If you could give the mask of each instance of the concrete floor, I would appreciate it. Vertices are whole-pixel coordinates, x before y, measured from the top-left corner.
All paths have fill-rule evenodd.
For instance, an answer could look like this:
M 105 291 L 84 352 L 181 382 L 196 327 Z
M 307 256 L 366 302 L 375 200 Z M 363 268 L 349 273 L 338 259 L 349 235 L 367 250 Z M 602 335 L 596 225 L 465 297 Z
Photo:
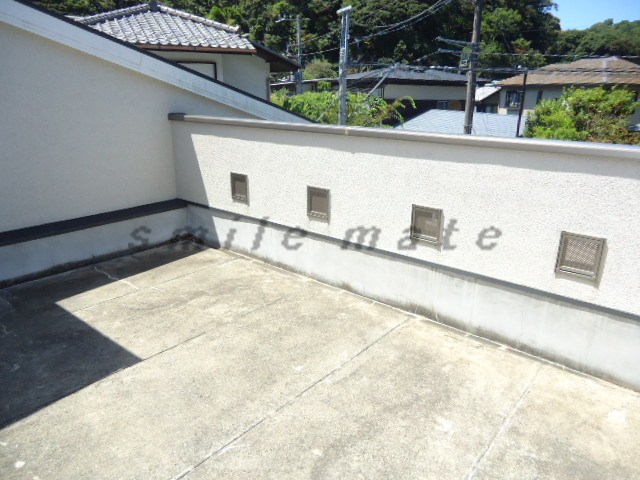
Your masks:
M 634 392 L 527 357 L 509 349 L 454 331 L 413 315 L 225 251 L 205 249 L 186 242 L 106 262 L 0 291 L 0 479 L 109 479 L 306 478 L 569 479 L 640 479 L 640 396 Z

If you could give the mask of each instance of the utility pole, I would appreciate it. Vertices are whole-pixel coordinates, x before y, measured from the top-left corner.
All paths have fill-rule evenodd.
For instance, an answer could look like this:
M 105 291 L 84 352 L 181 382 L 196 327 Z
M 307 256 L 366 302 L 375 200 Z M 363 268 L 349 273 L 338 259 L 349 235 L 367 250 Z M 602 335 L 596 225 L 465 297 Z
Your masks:
M 340 46 L 339 81 L 339 97 L 340 101 L 339 110 L 339 125 L 347 125 L 347 81 L 348 55 L 350 19 L 352 7 L 348 6 L 338 10 L 337 14 L 342 16 L 342 25 Z
M 302 24 L 300 15 L 296 15 L 297 39 L 297 60 L 300 67 L 295 73 L 294 71 L 294 76 L 296 83 L 296 90 L 297 94 L 302 94 L 302 81 L 303 77 L 302 64 L 302 38 L 301 34 L 302 30 L 301 24 Z M 281 17 L 275 22 L 278 23 L 286 21 L 293 21 L 293 18 L 289 17 Z
M 516 133 L 516 137 L 520 137 L 520 130 L 523 113 L 525 99 L 526 93 L 526 88 L 528 73 L 528 68 L 525 68 L 523 78 L 522 90 L 520 98 L 519 112 Z
M 470 68 L 467 74 L 467 87 L 465 111 L 464 130 L 464 134 L 471 134 L 473 122 L 473 114 L 475 107 L 475 95 L 477 75 L 476 71 L 478 60 L 479 46 L 481 38 L 481 28 L 482 20 L 483 0 L 475 0 L 475 5 L 473 29 L 471 45 Z
M 298 94 L 303 94 L 302 85 L 303 76 L 302 63 L 302 48 L 301 25 L 301 16 L 297 14 L 296 18 L 297 32 L 297 43 L 298 47 L 297 51 L 298 57 L 298 63 L 300 67 L 297 72 L 297 90 Z

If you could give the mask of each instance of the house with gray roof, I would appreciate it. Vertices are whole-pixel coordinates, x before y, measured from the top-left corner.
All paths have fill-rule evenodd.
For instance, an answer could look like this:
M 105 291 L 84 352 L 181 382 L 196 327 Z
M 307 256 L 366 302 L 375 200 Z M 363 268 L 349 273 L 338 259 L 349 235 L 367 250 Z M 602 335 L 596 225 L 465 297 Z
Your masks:
M 433 109 L 396 126 L 396 129 L 426 133 L 432 133 L 460 135 L 464 134 L 464 112 L 460 111 L 452 111 Z M 473 118 L 472 135 L 488 137 L 516 138 L 517 134 L 518 116 L 502 115 L 495 113 L 483 113 L 475 112 Z M 521 124 L 521 130 L 522 132 L 525 121 L 523 120 Z
M 568 63 L 556 63 L 528 72 L 526 80 L 522 74 L 501 81 L 500 104 L 499 113 L 509 115 L 518 115 L 521 105 L 525 112 L 533 111 L 540 101 L 556 99 L 561 97 L 565 89 L 572 87 L 584 89 L 599 87 L 610 88 L 626 88 L 636 93 L 636 99 L 640 93 L 640 66 L 630 61 L 615 56 L 598 58 L 586 58 Z M 629 119 L 632 124 L 640 123 L 640 109 L 637 109 L 635 114 Z
M 390 102 L 403 98 L 410 97 L 415 103 L 415 109 L 410 106 L 408 101 L 404 102 L 406 107 L 402 114 L 408 119 L 432 109 L 464 111 L 465 107 L 467 77 L 458 73 L 446 71 L 431 67 L 413 67 L 397 64 L 390 67 L 355 73 L 347 76 L 347 88 L 351 91 L 358 91 L 369 92 Z M 338 84 L 338 78 L 318 79 L 305 82 L 303 92 L 313 88 L 313 84 L 321 81 L 330 82 L 336 89 Z M 279 84 L 276 88 L 292 88 L 285 83 Z M 484 85 L 488 80 L 478 78 L 478 85 Z
M 94 29 L 145 50 L 188 67 L 214 79 L 222 81 L 260 98 L 269 99 L 269 80 L 271 72 L 290 72 L 298 69 L 297 63 L 257 42 L 251 40 L 236 27 L 217 22 L 168 7 L 155 1 L 85 17 L 71 17 L 76 21 Z

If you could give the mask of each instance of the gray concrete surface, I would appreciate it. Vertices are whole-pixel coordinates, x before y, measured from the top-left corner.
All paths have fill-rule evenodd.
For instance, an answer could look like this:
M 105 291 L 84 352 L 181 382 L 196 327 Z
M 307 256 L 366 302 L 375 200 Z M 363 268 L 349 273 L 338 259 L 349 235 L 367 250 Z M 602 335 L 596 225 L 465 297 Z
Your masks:
M 231 253 L 182 243 L 106 262 L 0 291 L 0 479 L 64 479 L 351 478 L 525 479 L 544 478 L 639 478 L 640 470 L 640 394 L 566 370 L 407 313 Z

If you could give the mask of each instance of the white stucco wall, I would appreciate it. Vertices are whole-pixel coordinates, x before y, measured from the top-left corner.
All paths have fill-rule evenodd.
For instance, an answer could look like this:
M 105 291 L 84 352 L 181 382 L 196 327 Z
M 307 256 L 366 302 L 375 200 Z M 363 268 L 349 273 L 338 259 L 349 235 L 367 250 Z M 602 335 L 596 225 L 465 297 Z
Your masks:
M 4 231 L 176 198 L 170 127 L 167 112 L 197 110 L 203 113 L 245 116 L 240 112 L 121 68 L 7 25 L 0 22 L 0 39 L 3 67 L 0 71 L 0 108 L 3 118 L 0 134 L 0 163 L 2 170 L 0 177 L 0 231 Z
M 502 140 L 417 134 L 362 131 L 329 127 L 300 127 L 311 131 L 290 131 L 290 127 L 260 128 L 252 126 L 175 122 L 173 127 L 179 197 L 216 208 L 303 229 L 342 240 L 348 230 L 359 226 L 380 228 L 378 249 L 594 304 L 636 314 L 640 313 L 640 256 L 636 255 L 640 247 L 640 148 L 606 146 L 527 140 Z M 606 238 L 608 247 L 599 286 L 554 273 L 558 244 L 561 230 Z M 444 209 L 445 225 L 456 220 L 449 249 L 420 244 L 413 249 L 406 249 L 412 204 Z M 309 220 L 306 211 L 306 185 L 331 189 L 331 222 Z M 230 171 L 249 175 L 250 206 L 231 201 L 229 182 Z M 500 238 L 483 240 L 483 244 L 497 243 L 493 249 L 480 249 L 477 244 L 480 233 L 492 227 L 501 230 Z
M 268 62 L 261 58 L 253 55 L 227 55 L 223 57 L 224 71 L 224 81 L 229 84 L 263 99 L 267 99 L 268 95 L 268 81 L 270 73 L 270 67 Z
M 405 96 L 409 96 L 416 100 L 464 100 L 466 97 L 466 86 L 440 86 L 426 85 L 422 86 L 416 85 L 403 85 L 389 84 L 384 86 L 384 97 L 388 99 L 397 99 Z

